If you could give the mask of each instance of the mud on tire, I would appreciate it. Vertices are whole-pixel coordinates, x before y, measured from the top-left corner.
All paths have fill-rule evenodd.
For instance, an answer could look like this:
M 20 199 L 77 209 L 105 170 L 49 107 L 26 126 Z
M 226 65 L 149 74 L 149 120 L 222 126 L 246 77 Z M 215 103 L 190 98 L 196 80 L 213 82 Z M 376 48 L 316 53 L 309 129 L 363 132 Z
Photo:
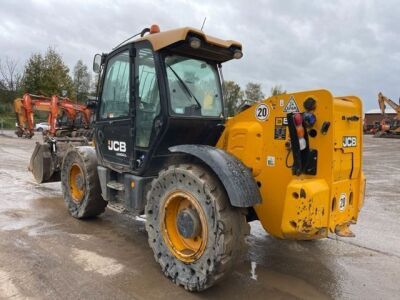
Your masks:
M 158 177 L 152 183 L 151 188 L 147 195 L 146 216 L 146 229 L 148 233 L 148 242 L 154 253 L 155 260 L 159 263 L 165 275 L 177 284 L 191 291 L 200 291 L 208 288 L 224 277 L 242 257 L 247 250 L 245 238 L 249 233 L 250 229 L 245 217 L 245 211 L 231 206 L 225 190 L 214 174 L 202 166 L 184 164 L 176 166 L 171 166 L 167 169 L 160 172 Z M 163 236 L 163 211 L 168 195 L 177 190 L 184 191 L 194 196 L 205 213 L 208 233 L 207 241 L 204 251 L 198 259 L 192 262 L 184 262 L 176 257 L 169 249 Z
M 77 148 L 72 147 L 67 152 L 62 163 L 61 174 L 61 182 L 64 200 L 71 215 L 76 218 L 81 219 L 94 217 L 104 212 L 107 205 L 107 202 L 103 200 L 101 193 L 101 189 L 97 171 L 97 162 L 95 150 L 91 147 L 87 146 L 75 147 Z M 71 187 L 71 174 L 72 168 L 80 169 L 80 185 L 83 192 L 78 202 L 73 195 Z

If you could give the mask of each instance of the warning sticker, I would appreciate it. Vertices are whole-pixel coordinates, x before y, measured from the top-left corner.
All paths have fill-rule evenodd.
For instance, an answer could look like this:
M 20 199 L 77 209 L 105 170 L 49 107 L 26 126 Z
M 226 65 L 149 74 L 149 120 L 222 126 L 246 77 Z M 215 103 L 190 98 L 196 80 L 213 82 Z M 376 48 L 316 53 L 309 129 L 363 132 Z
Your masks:
M 286 140 L 286 126 L 281 126 L 277 125 L 275 126 L 274 135 L 274 139 L 277 140 Z
M 339 201 L 339 210 L 342 211 L 344 210 L 346 206 L 346 202 L 347 202 L 346 200 L 347 196 L 346 198 L 346 193 L 341 193 Z
M 268 119 L 270 112 L 269 107 L 265 104 L 259 104 L 256 109 L 255 112 L 257 120 L 262 121 L 264 121 Z
M 288 125 L 287 117 L 276 117 L 275 120 L 275 125 L 281 126 L 282 125 Z
M 299 109 L 297 105 L 293 96 L 290 96 L 289 100 L 285 107 L 283 111 L 289 113 L 299 112 Z
M 267 166 L 273 167 L 274 165 L 275 167 L 275 157 L 273 156 L 267 156 Z

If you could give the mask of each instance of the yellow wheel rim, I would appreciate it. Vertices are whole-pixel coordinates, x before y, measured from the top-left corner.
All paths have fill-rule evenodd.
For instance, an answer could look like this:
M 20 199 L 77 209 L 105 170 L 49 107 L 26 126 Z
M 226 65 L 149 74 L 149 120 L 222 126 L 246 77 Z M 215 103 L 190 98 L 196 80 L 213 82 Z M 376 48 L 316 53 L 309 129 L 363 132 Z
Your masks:
M 168 195 L 164 207 L 164 213 L 161 219 L 162 221 L 162 233 L 164 241 L 171 252 L 175 257 L 184 262 L 192 262 L 200 258 L 204 251 L 207 243 L 207 225 L 204 211 L 197 200 L 189 193 L 182 191 L 175 191 Z M 185 237 L 179 229 L 178 218 L 184 211 L 190 211 L 192 215 L 196 216 L 197 230 L 193 232 L 193 235 L 189 237 Z
M 70 192 L 74 202 L 79 203 L 82 201 L 85 191 L 85 186 L 84 175 L 82 170 L 78 164 L 73 164 L 71 167 L 69 174 L 69 180 Z

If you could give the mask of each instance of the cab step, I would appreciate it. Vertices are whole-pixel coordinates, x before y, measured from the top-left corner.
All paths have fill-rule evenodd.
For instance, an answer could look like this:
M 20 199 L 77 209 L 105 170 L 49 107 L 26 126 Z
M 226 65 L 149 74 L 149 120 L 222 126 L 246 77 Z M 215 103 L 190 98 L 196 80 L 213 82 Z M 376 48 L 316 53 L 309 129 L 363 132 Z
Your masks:
M 108 203 L 107 207 L 112 210 L 118 213 L 124 214 L 128 214 L 129 211 L 126 208 L 123 204 L 114 202 L 108 202 Z
M 124 184 L 120 183 L 116 181 L 110 181 L 108 182 L 107 183 L 107 187 L 112 189 L 120 191 L 124 191 L 125 189 L 125 188 Z

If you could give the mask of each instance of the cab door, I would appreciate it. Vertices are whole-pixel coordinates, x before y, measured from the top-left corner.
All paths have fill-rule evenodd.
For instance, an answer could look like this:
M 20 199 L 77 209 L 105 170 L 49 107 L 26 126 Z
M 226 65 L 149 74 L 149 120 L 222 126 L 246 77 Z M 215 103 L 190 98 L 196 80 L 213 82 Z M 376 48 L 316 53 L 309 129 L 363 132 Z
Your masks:
M 132 128 L 134 119 L 132 90 L 132 69 L 133 71 L 132 51 L 130 47 L 126 47 L 108 57 L 105 66 L 105 72 L 103 76 L 103 82 L 100 94 L 95 129 L 96 146 L 100 154 L 104 164 L 115 165 L 130 167 L 133 159 L 133 132 Z

